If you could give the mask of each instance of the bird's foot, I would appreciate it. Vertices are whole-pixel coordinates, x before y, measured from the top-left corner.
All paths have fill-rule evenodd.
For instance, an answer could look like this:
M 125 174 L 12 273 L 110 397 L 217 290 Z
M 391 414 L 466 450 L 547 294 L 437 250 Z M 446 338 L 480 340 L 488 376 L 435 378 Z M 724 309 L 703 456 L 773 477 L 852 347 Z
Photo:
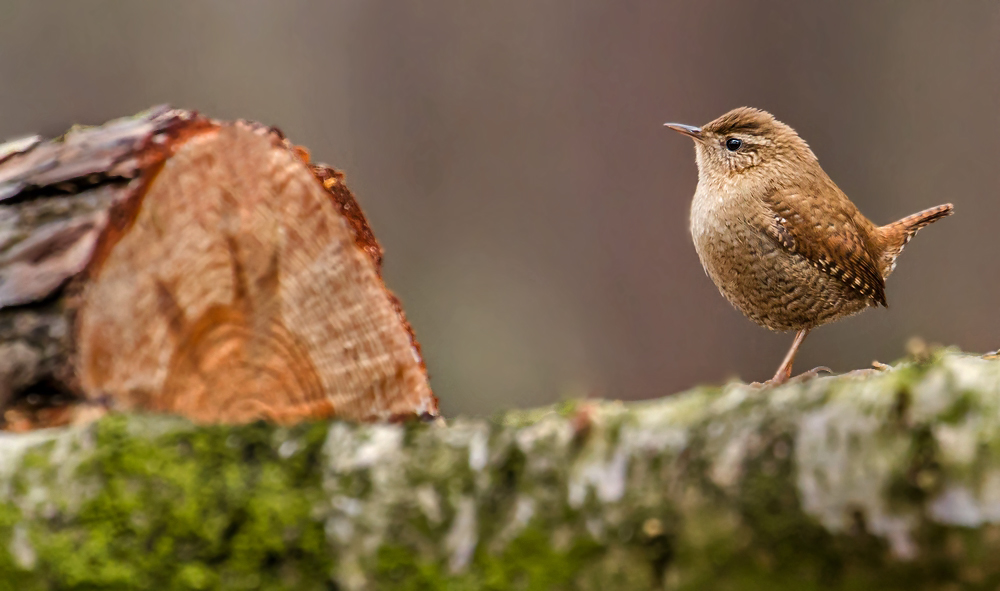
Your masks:
M 983 359 L 991 360 L 1000 359 L 1000 350 L 990 352 L 983 355 Z
M 820 366 L 793 377 L 781 376 L 777 376 L 764 382 L 753 382 L 748 385 L 757 388 L 767 388 L 779 386 L 784 384 L 799 383 L 818 377 L 820 373 L 833 373 L 831 369 L 825 366 Z
M 871 368 L 880 372 L 888 371 L 892 369 L 891 365 L 887 364 L 874 360 L 871 364 Z
M 787 383 L 800 383 L 818 377 L 822 373 L 832 374 L 834 372 L 828 367 L 824 366 L 820 366 L 802 373 L 790 379 Z

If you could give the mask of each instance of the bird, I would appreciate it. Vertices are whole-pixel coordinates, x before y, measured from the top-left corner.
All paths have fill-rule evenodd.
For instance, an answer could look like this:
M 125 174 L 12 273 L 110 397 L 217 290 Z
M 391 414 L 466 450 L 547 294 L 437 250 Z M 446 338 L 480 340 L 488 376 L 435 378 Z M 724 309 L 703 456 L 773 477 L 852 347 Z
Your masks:
M 690 207 L 690 231 L 701 265 L 724 297 L 750 320 L 773 331 L 796 331 L 794 342 L 768 385 L 780 385 L 790 379 L 795 357 L 808 333 L 817 327 L 874 307 L 887 306 L 885 283 L 906 243 L 922 228 L 955 212 L 952 203 L 938 205 L 880 227 L 869 220 L 823 170 L 809 145 L 790 127 L 763 110 L 741 106 L 700 127 L 670 122 L 665 126 L 694 140 L 699 181 Z

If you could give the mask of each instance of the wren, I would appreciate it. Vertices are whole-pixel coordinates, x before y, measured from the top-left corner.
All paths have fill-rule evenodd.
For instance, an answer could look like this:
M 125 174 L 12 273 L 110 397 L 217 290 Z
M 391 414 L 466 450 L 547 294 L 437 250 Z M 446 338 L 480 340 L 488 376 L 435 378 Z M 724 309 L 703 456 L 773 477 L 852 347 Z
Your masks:
M 905 244 L 923 227 L 953 213 L 951 203 L 930 208 L 881 227 L 869 221 L 826 174 L 809 146 L 793 129 L 762 110 L 744 107 L 732 110 L 700 128 L 667 122 L 666 126 L 695 140 L 698 181 L 690 212 L 690 229 L 701 264 L 725 298 L 751 320 L 773 331 L 798 331 L 791 347 L 769 385 L 789 380 L 795 356 L 807 334 L 814 328 L 872 307 L 887 306 L 884 284 Z

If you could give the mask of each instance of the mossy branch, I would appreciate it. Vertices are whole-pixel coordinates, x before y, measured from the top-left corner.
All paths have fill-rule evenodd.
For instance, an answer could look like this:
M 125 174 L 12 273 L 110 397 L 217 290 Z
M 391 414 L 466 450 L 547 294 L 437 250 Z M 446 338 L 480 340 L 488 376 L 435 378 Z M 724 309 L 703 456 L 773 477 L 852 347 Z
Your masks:
M 162 416 L 111 416 L 89 426 L 0 437 L 0 588 L 19 589 L 784 589 L 940 589 L 947 581 L 992 590 L 1000 580 L 1000 362 L 951 352 L 922 363 L 906 362 L 889 371 L 824 378 L 767 391 L 739 384 L 700 389 L 649 403 L 588 402 L 504 415 L 495 421 L 457 419 L 446 426 L 421 424 L 361 426 L 336 422 L 284 428 L 266 425 L 200 427 Z

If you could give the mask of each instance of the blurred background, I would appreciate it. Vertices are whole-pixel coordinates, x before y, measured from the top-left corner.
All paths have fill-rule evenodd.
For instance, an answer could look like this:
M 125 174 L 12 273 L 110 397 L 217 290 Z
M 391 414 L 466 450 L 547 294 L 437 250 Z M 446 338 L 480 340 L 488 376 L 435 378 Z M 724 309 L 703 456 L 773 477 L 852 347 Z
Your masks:
M 887 286 L 889 306 L 816 330 L 806 342 L 795 369 L 826 365 L 840 372 L 901 357 L 911 336 L 976 352 L 1000 348 L 1000 242 L 1000 2 L 886 2 L 617 2 L 613 0 L 516 0 L 505 2 L 362 0 L 329 1 L 43 2 L 5 0 L 0 5 L 0 139 L 32 132 L 55 136 L 72 123 L 97 123 L 166 102 L 221 118 L 249 118 L 277 126 L 320 160 L 344 171 L 385 251 L 385 282 L 399 295 L 420 340 L 444 413 L 480 414 L 585 395 L 640 400 L 732 378 L 761 381 L 772 375 L 793 337 L 760 329 L 729 306 L 703 272 L 687 232 L 687 217 L 697 178 L 691 141 L 661 127 L 665 120 L 701 124 L 738 105 L 766 108 L 801 133 L 835 181 L 874 222 L 885 223 L 941 202 L 955 202 L 957 215 L 924 231 L 908 246 Z

